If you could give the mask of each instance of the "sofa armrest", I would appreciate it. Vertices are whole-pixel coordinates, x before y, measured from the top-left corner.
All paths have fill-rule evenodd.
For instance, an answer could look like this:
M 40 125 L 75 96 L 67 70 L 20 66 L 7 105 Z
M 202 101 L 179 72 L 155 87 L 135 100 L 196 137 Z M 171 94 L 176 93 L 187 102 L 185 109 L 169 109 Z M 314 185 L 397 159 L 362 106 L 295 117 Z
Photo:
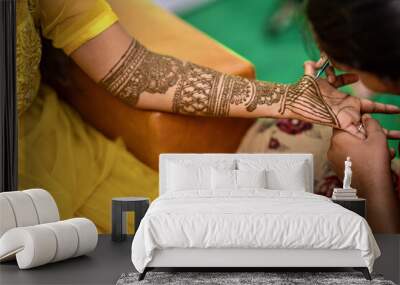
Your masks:
M 157 112 L 139 110 L 126 105 L 103 89 L 94 82 L 82 71 L 75 64 L 70 61 L 67 74 L 71 83 L 66 86 L 54 86 L 57 90 L 81 115 L 84 119 L 108 137 L 113 139 L 119 137 L 123 139 L 128 149 L 140 160 L 154 169 L 158 169 L 158 158 L 160 153 L 174 153 L 189 152 L 196 153 L 235 152 L 243 136 L 254 120 L 250 119 L 193 117 Z M 111 5 L 119 17 L 122 24 L 131 34 L 148 48 L 154 51 L 191 61 L 201 65 L 210 67 L 222 72 L 244 76 L 250 78 L 254 78 L 254 67 L 248 62 L 173 15 L 149 2 L 141 0 L 111 0 Z
M 78 110 L 83 118 L 109 138 L 114 139 L 118 137 L 122 138 L 130 152 L 134 154 L 137 158 L 154 169 L 158 170 L 158 158 L 160 153 L 231 153 L 236 151 L 243 136 L 254 120 L 237 118 L 218 118 L 185 116 L 158 112 L 138 110 L 126 105 L 103 89 L 94 82 L 72 62 L 68 70 L 73 84 L 58 90 L 61 95 Z

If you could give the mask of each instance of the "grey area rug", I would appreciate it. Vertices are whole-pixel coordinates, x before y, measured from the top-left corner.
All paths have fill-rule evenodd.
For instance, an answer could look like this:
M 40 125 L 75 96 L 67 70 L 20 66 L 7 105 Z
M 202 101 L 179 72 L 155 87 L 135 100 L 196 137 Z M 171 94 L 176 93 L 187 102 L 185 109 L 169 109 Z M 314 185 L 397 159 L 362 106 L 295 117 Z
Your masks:
M 378 275 L 372 275 L 373 281 L 366 280 L 361 273 L 357 272 L 275 272 L 186 272 L 148 272 L 144 280 L 138 281 L 139 273 L 132 273 L 122 274 L 116 284 L 119 285 L 140 285 L 153 284 L 162 285 L 166 284 L 173 285 L 198 284 L 228 285 L 245 284 L 289 285 L 306 284 L 343 285 L 352 284 L 359 285 L 357 284 L 396 285 L 392 281 L 384 280 L 382 276 Z

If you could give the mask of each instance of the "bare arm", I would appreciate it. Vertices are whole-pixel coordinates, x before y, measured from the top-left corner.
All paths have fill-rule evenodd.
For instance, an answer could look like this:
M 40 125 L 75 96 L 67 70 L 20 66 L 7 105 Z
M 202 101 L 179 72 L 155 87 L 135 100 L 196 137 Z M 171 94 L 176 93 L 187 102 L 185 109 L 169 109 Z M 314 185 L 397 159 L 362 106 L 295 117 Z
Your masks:
M 353 120 L 360 120 L 352 115 L 347 115 L 346 120 L 341 119 L 340 113 L 347 98 L 338 96 L 333 98 L 337 91 L 331 86 L 320 88 L 318 83 L 311 75 L 305 75 L 295 84 L 284 84 L 259 81 L 223 74 L 208 68 L 203 67 L 168 56 L 158 54 L 148 50 L 124 31 L 121 26 L 117 23 L 95 38 L 73 52 L 71 56 L 83 70 L 97 82 L 104 86 L 110 93 L 127 103 L 138 108 L 164 111 L 190 115 L 215 116 L 296 118 L 338 128 L 343 127 L 341 123 L 351 124 Z M 359 105 L 355 113 L 361 114 Z M 348 114 L 348 109 L 343 114 Z

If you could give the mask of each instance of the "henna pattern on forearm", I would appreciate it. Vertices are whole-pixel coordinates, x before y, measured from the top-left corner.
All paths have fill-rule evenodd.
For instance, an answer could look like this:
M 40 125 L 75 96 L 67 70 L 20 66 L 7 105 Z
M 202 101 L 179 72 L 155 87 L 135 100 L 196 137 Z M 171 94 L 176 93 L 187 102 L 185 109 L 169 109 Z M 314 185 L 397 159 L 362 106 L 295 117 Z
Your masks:
M 247 111 L 252 112 L 260 105 L 264 104 L 269 105 L 279 103 L 285 90 L 285 85 L 257 81 L 253 81 L 240 77 L 221 74 L 211 69 L 189 63 L 184 67 L 184 72 L 174 95 L 173 112 L 185 114 L 190 114 L 214 116 L 229 116 L 230 109 L 231 105 L 244 105 Z
M 305 76 L 297 83 L 292 85 L 255 81 L 236 76 L 225 75 L 214 70 L 191 63 L 186 63 L 172 57 L 156 54 L 146 49 L 138 41 L 133 41 L 122 57 L 100 82 L 111 93 L 127 103 L 134 106 L 143 92 L 165 94 L 170 88 L 175 87 L 175 91 L 173 95 L 172 112 L 183 114 L 209 116 L 229 116 L 231 107 L 243 105 L 248 112 L 253 112 L 260 106 L 265 105 L 270 106 L 279 103 L 279 112 L 282 116 L 288 110 L 307 120 L 335 126 L 340 126 L 336 116 L 324 99 L 314 78 L 310 76 Z
M 222 94 L 217 90 L 223 75 L 211 69 L 198 66 L 198 65 L 190 63 L 186 63 L 184 67 L 181 80 L 178 83 L 173 100 L 172 112 L 184 114 L 205 115 L 210 115 L 214 114 L 216 115 L 225 108 L 224 101 L 220 99 Z
M 281 102 L 284 97 L 284 95 L 287 91 L 288 85 L 276 83 L 271 83 L 265 82 L 257 81 L 253 83 L 255 88 L 254 95 L 249 103 L 246 108 L 247 111 L 251 112 L 256 109 L 258 105 L 270 105 Z
M 151 93 L 165 93 L 170 87 L 175 86 L 182 71 L 183 63 L 175 58 L 167 56 L 161 56 L 149 51 L 136 41 L 132 41 L 126 52 L 110 71 L 104 77 L 100 82 L 111 93 L 132 106 L 136 105 L 140 95 L 145 91 Z

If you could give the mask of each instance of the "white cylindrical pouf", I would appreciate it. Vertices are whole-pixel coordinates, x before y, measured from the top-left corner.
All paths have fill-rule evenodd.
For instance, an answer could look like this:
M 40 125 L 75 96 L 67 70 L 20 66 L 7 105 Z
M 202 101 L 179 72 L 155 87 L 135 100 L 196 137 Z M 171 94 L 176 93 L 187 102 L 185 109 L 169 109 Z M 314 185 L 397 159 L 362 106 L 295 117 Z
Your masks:
M 33 202 L 37 212 L 39 220 L 39 224 L 49 223 L 59 221 L 60 217 L 59 216 L 59 212 L 55 201 L 49 192 L 42 189 L 30 189 L 22 191 L 29 195 Z
M 74 226 L 78 234 L 79 241 L 78 244 L 78 248 L 74 256 L 74 257 L 85 254 L 95 249 L 98 239 L 98 235 L 96 227 L 93 222 L 85 218 L 72 218 L 74 219 L 65 220 L 64 222 L 68 223 Z
M 29 195 L 21 191 L 14 191 L 10 192 L 4 192 L 0 194 L 9 201 L 14 213 L 17 227 L 22 227 L 35 225 L 39 223 L 38 216 L 34 205 L 32 200 Z
M 10 229 L 17 227 L 14 213 L 9 201 L 4 197 L 0 194 L 0 238 L 4 233 Z
M 72 225 L 63 221 L 51 223 L 40 225 L 46 227 L 52 230 L 56 236 L 57 242 L 57 250 L 56 254 L 51 262 L 55 262 L 73 257 L 77 250 L 78 246 L 78 242 L 79 240 L 77 232 Z
M 26 269 L 39 266 L 51 262 L 53 259 L 57 251 L 57 243 L 55 234 L 51 229 L 38 225 L 34 226 L 22 227 L 11 229 L 4 234 L 0 240 L 0 257 L 4 257 L 5 254 L 16 254 L 17 263 L 20 269 Z

